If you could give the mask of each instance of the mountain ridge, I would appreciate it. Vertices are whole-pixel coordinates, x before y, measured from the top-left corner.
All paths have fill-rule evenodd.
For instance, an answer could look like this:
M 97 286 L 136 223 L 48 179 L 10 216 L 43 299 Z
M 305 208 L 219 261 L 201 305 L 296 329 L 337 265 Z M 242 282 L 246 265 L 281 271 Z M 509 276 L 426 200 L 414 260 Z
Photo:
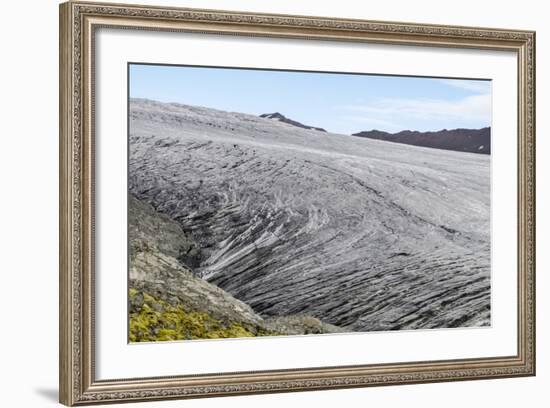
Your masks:
M 316 127 L 303 124 L 302 123 L 288 118 L 282 114 L 278 112 L 268 113 L 259 115 L 259 117 L 269 119 L 275 120 L 295 126 L 301 128 L 310 130 L 314 130 L 322 132 L 327 132 L 326 130 L 320 127 Z
M 455 129 L 444 129 L 437 131 L 422 132 L 418 131 L 405 130 L 395 133 L 391 133 L 377 130 L 363 131 L 352 134 L 352 136 L 417 146 L 472 153 L 487 154 L 491 153 L 491 127 L 485 127 L 478 129 L 457 128 Z

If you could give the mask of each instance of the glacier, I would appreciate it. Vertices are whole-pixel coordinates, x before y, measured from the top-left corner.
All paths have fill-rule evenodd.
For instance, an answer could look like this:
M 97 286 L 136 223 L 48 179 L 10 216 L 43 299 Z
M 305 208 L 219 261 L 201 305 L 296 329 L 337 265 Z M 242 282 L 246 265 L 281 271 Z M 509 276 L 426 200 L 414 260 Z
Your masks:
M 308 314 L 328 323 L 354 331 L 369 331 L 489 326 L 491 321 L 490 156 L 419 147 L 300 128 L 286 123 L 243 113 L 222 111 L 210 108 L 140 99 L 129 99 L 129 191 L 181 225 L 201 249 L 201 262 L 192 269 L 194 274 L 226 291 L 264 317 Z

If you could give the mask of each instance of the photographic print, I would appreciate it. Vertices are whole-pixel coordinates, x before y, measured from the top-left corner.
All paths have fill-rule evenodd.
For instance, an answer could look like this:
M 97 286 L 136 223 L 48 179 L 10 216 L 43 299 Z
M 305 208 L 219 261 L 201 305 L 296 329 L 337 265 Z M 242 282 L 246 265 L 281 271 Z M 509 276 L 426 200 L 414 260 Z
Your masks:
M 129 342 L 143 342 L 405 330 L 489 327 L 491 322 L 491 80 L 459 79 L 319 72 L 165 65 L 130 63 L 128 67 L 128 180 Z

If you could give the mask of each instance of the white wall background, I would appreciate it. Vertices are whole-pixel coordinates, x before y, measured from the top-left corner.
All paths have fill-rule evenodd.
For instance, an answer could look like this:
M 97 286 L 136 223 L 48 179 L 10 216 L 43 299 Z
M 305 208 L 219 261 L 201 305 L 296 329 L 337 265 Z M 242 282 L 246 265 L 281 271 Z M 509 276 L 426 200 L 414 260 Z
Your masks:
M 28 0 L 24 2 L 5 2 L 0 27 L 0 181 L 0 270 L 2 274 L 0 289 L 0 372 L 3 386 L 0 392 L 0 405 L 39 407 L 57 405 L 58 349 L 57 286 L 58 106 L 58 0 Z M 432 23 L 527 29 L 537 30 L 537 108 L 538 238 L 537 275 L 538 375 L 533 378 L 511 379 L 268 395 L 135 404 L 140 407 L 217 407 L 220 403 L 227 407 L 323 406 L 404 406 L 441 407 L 490 406 L 509 407 L 520 406 L 545 407 L 550 381 L 550 325 L 544 311 L 550 310 L 550 277 L 546 273 L 550 266 L 550 257 L 545 250 L 550 234 L 550 214 L 543 209 L 550 207 L 550 189 L 543 176 L 550 173 L 550 161 L 544 158 L 550 154 L 550 119 L 543 112 L 550 110 L 549 77 L 543 73 L 550 72 L 550 29 L 544 1 L 526 0 L 521 2 L 464 0 L 459 2 L 390 0 L 380 2 L 293 0 L 262 1 L 242 0 L 150 0 L 160 4 L 207 8 Z

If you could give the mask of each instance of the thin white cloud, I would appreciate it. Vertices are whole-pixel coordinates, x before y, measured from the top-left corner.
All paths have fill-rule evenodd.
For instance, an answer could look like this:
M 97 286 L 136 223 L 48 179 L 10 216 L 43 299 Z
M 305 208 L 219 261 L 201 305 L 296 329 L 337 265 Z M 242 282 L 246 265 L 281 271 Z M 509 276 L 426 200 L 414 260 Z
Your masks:
M 450 79 L 441 79 L 440 82 L 446 85 L 456 88 L 480 94 L 489 94 L 491 87 L 491 82 L 489 81 L 472 80 Z
M 354 113 L 353 117 L 357 120 L 362 116 L 366 119 L 362 122 L 370 121 L 386 125 L 385 127 L 408 129 L 413 128 L 412 123 L 438 123 L 477 122 L 489 124 L 491 116 L 491 94 L 482 94 L 469 96 L 456 100 L 429 99 L 423 98 L 410 99 L 392 98 L 383 98 L 375 100 L 368 104 L 362 104 L 342 106 L 339 108 Z

